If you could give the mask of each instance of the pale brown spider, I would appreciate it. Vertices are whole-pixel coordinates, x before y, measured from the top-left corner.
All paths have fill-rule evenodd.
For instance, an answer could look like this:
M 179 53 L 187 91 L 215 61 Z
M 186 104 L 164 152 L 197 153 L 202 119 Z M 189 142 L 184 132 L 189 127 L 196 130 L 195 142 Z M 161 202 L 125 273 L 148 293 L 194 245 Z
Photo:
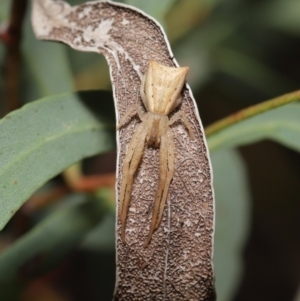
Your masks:
M 176 68 L 164 66 L 151 59 L 148 69 L 141 82 L 141 87 L 140 91 L 142 100 L 147 111 L 146 113 L 137 105 L 133 105 L 121 119 L 119 124 L 117 130 L 124 126 L 129 118 L 137 114 L 142 122 L 137 127 L 128 148 L 123 164 L 123 173 L 120 194 L 119 216 L 121 221 L 122 232 L 121 236 L 124 243 L 125 241 L 125 229 L 126 221 L 134 178 L 143 154 L 145 143 L 149 146 L 160 147 L 159 158 L 159 163 L 160 171 L 158 187 L 155 198 L 152 217 L 149 234 L 144 246 L 145 248 L 149 243 L 155 229 L 157 229 L 161 221 L 168 194 L 169 187 L 173 177 L 174 171 L 174 140 L 172 131 L 170 125 L 181 119 L 187 130 L 191 139 L 195 139 L 190 124 L 185 114 L 181 111 L 176 112 L 169 121 L 168 114 L 176 108 L 182 101 L 181 93 L 189 67 Z

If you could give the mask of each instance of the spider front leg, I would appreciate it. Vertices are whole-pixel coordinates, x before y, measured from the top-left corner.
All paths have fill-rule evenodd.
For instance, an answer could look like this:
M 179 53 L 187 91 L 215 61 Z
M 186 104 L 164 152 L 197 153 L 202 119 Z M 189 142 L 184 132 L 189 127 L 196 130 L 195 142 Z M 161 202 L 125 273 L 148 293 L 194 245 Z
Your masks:
M 172 116 L 169 122 L 169 125 L 171 125 L 175 123 L 176 122 L 181 120 L 181 121 L 188 131 L 188 133 L 191 139 L 194 140 L 195 138 L 195 137 L 192 130 L 191 124 L 184 113 L 182 111 L 178 111 Z
M 153 232 L 159 225 L 161 221 L 165 205 L 168 195 L 169 187 L 173 177 L 174 173 L 174 142 L 173 133 L 170 127 L 161 137 L 160 151 L 160 155 L 159 159 L 160 163 L 160 172 L 158 189 L 157 191 L 153 208 L 153 212 L 148 237 L 144 245 L 145 248 L 151 240 Z
M 135 115 L 138 115 L 141 121 L 144 121 L 144 118 L 146 114 L 141 108 L 138 104 L 131 105 L 123 117 L 121 118 L 120 119 L 119 123 L 116 129 L 117 131 L 126 124 L 130 120 L 129 117 L 131 118 Z
M 130 202 L 132 187 L 133 185 L 134 175 L 139 165 L 140 161 L 142 157 L 145 144 L 145 139 L 147 134 L 147 130 L 145 128 L 143 123 L 138 125 L 136 130 L 129 145 L 124 161 L 123 165 L 122 182 L 120 192 L 120 207 L 119 214 L 121 222 L 121 226 L 122 232 L 121 237 L 123 242 L 125 242 L 125 232 L 126 220 L 129 206 Z

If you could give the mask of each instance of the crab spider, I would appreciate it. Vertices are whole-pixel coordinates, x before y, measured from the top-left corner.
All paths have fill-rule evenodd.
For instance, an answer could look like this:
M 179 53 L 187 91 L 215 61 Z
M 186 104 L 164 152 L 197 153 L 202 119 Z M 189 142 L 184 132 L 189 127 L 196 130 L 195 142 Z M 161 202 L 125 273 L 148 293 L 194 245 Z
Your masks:
M 118 130 L 126 124 L 129 118 L 137 114 L 142 122 L 137 127 L 128 148 L 123 164 L 123 174 L 119 197 L 120 201 L 119 209 L 119 215 L 121 222 L 121 237 L 123 242 L 125 242 L 125 232 L 126 220 L 130 203 L 131 193 L 135 174 L 143 155 L 145 144 L 159 149 L 159 166 L 160 170 L 158 187 L 156 192 L 150 229 L 147 240 L 144 245 L 145 248 L 151 240 L 153 232 L 157 229 L 161 221 L 168 194 L 169 187 L 173 177 L 175 165 L 174 146 L 174 140 L 173 133 L 170 126 L 181 119 L 188 132 L 191 139 L 194 139 L 194 137 L 191 126 L 185 114 L 181 111 L 176 112 L 169 120 L 168 114 L 174 110 L 182 101 L 181 92 L 185 83 L 188 67 L 177 68 L 164 66 L 151 59 L 147 72 L 142 79 L 140 92 L 142 100 L 147 112 L 143 112 L 139 105 L 133 105 L 121 119 L 117 129 Z

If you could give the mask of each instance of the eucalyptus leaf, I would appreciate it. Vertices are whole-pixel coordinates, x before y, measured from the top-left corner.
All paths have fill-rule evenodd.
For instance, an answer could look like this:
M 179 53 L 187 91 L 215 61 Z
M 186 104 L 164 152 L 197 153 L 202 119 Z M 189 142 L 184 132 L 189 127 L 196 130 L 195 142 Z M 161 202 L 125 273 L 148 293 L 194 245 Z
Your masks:
M 102 188 L 95 193 L 95 197 L 101 198 L 105 198 L 106 202 L 108 206 L 107 214 L 103 218 L 103 220 L 86 235 L 80 247 L 84 250 L 100 252 L 102 251 L 107 252 L 111 251 L 115 249 L 115 235 L 116 219 L 115 212 L 116 208 L 115 201 L 115 195 L 108 191 L 105 196 Z
M 242 15 L 235 14 L 228 16 L 228 12 L 220 10 L 217 14 L 213 14 L 204 24 L 201 24 L 201 28 L 193 31 L 183 37 L 180 42 L 175 44 L 174 53 L 181 65 L 191 66 L 191 71 L 188 78 L 188 81 L 194 91 L 201 88 L 211 76 L 214 71 L 214 58 L 212 55 L 212 51 L 231 37 L 235 35 L 242 21 L 244 16 Z
M 0 188 L 1 192 L 0 205 L 0 228 L 2 229 L 9 219 L 24 202 L 40 187 L 46 182 L 69 166 L 86 157 L 113 149 L 115 144 L 113 100 L 110 93 L 104 92 L 87 92 L 83 93 L 71 93 L 49 97 L 29 104 L 3 118 L 0 122 Z
M 293 35 L 300 36 L 300 1 L 296 0 L 284 0 L 286 1 L 278 0 L 274 0 L 266 3 L 260 7 L 255 18 L 266 24 L 269 26 L 288 33 Z
M 82 239 L 95 225 L 101 221 L 106 211 L 105 195 L 103 194 L 101 198 L 92 198 L 85 195 L 68 195 L 68 199 L 61 208 L 57 210 L 10 246 L 0 253 L 0 300 L 16 300 L 16 296 L 21 290 L 31 279 L 44 274 L 50 270 L 60 262 L 79 244 Z
M 82 249 L 92 251 L 113 251 L 115 248 L 115 229 L 116 219 L 115 214 L 106 214 L 102 221 L 87 234 L 82 243 L 81 246 Z
M 297 103 L 287 105 L 277 108 L 245 120 L 230 126 L 208 137 L 208 144 L 211 152 L 221 149 L 224 149 L 236 147 L 252 143 L 265 139 L 271 139 L 297 151 L 300 152 L 300 105 Z
M 63 44 L 44 42 L 46 41 L 38 41 L 33 34 L 28 13 L 24 23 L 24 35 L 22 46 L 23 55 L 25 63 L 25 75 L 22 82 L 23 99 L 26 103 L 35 99 L 65 92 L 71 92 L 74 90 L 73 77 L 69 64 L 67 53 L 67 47 Z
M 211 157 L 214 175 L 214 184 L 216 200 L 216 226 L 214 256 L 214 262 L 216 277 L 216 286 L 218 301 L 231 301 L 240 282 L 243 269 L 242 257 L 241 256 L 244 245 L 248 237 L 251 211 L 250 204 L 250 190 L 248 186 L 246 169 L 242 159 L 237 151 L 231 150 L 224 150 L 213 153 Z
M 10 7 L 11 3 L 10 1 L 1 1 L 0 6 L 0 22 L 1 22 L 8 18 L 9 12 Z
M 261 60 L 251 55 L 248 55 L 233 48 L 219 47 L 216 51 L 215 55 L 216 61 L 216 69 L 243 81 L 249 85 L 262 92 L 272 94 L 275 90 L 279 95 L 284 90 L 288 91 L 288 90 L 292 89 L 291 83 L 282 75 L 267 65 Z

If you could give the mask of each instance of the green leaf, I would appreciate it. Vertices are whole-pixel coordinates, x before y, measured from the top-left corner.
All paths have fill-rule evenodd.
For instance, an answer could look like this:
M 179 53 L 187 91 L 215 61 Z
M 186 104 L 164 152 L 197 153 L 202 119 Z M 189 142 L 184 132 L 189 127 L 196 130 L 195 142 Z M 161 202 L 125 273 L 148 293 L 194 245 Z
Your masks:
M 272 94 L 277 91 L 277 94 L 281 94 L 284 89 L 286 91 L 292 89 L 293 85 L 282 75 L 274 69 L 265 64 L 263 61 L 247 54 L 231 48 L 220 47 L 216 49 L 215 56 L 216 59 L 215 64 L 216 69 L 241 80 L 255 88 L 259 91 Z
M 208 144 L 211 152 L 221 149 L 226 149 L 248 144 L 256 142 L 265 139 L 270 139 L 280 143 L 297 151 L 300 152 L 300 104 L 294 103 L 281 107 L 277 108 L 245 120 L 228 127 L 208 137 Z
M 255 19 L 260 21 L 269 26 L 294 35 L 299 36 L 300 34 L 300 0 L 274 0 L 270 2 L 267 2 L 259 8 Z
M 214 186 L 216 201 L 216 224 L 215 237 L 214 260 L 216 279 L 216 286 L 218 301 L 228 301 L 233 299 L 235 291 L 239 285 L 243 271 L 242 256 L 241 252 L 248 237 L 250 218 L 250 191 L 247 182 L 247 176 L 245 167 L 241 158 L 237 152 L 233 150 L 223 150 L 212 154 L 211 158 L 212 162 L 214 178 Z
M 220 10 L 219 13 L 212 14 L 199 29 L 192 31 L 175 44 L 174 51 L 175 56 L 178 61 L 182 62 L 181 65 L 193 66 L 188 78 L 188 81 L 193 90 L 199 90 L 210 77 L 211 73 L 213 73 L 215 65 L 214 56 L 212 56 L 214 49 L 222 44 L 230 38 L 235 35 L 244 17 L 244 14 L 228 13 L 228 10 Z
M 0 122 L 0 188 L 1 192 L 0 203 L 0 228 L 2 229 L 9 219 L 24 202 L 40 187 L 46 182 L 69 166 L 83 158 L 113 149 L 115 145 L 115 126 L 112 93 L 91 91 L 82 93 L 70 93 L 46 98 L 32 103 L 4 117 Z
M 11 2 L 9 1 L 1 1 L 0 6 L 0 22 L 5 21 L 3 20 L 8 19 L 9 12 L 11 4 Z
M 22 96 L 26 103 L 35 99 L 60 93 L 71 92 L 74 90 L 73 81 L 73 77 L 69 66 L 69 62 L 67 54 L 67 46 L 62 44 L 37 40 L 33 33 L 30 21 L 30 14 L 28 14 L 24 23 L 24 38 L 22 44 L 22 49 L 25 62 L 25 75 L 22 82 Z
M 84 239 L 80 247 L 85 250 L 94 251 L 98 252 L 101 251 L 111 251 L 115 250 L 115 226 L 116 222 L 115 218 L 115 214 L 107 214 L 103 219 L 103 221 L 89 232 Z
M 104 190 L 100 198 L 92 198 L 85 195 L 70 195 L 61 207 L 10 246 L 0 253 L 0 300 L 17 300 L 16 296 L 27 283 L 34 278 L 44 274 L 50 270 L 65 258 L 80 242 L 87 233 L 97 224 L 101 221 L 109 209 L 106 205 L 105 198 L 105 192 Z
M 115 212 L 116 208 L 115 203 L 115 195 L 110 193 L 104 194 L 102 189 L 101 189 L 95 193 L 95 197 L 103 198 L 104 197 L 107 203 L 108 212 L 100 223 L 89 232 L 85 237 L 80 247 L 85 250 L 94 251 L 98 252 L 102 251 L 106 252 L 115 250 L 115 227 L 116 221 Z

